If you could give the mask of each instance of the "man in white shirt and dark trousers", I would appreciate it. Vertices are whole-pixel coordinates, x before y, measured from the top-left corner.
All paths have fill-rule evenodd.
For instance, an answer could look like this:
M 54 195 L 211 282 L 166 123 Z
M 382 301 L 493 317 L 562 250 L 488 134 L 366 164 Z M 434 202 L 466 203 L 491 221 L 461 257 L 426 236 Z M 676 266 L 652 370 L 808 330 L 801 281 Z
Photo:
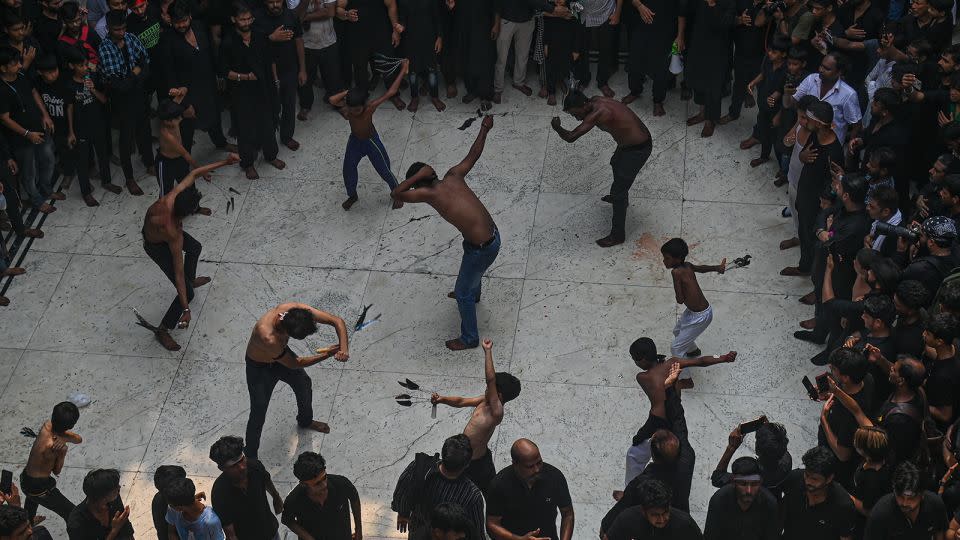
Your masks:
M 797 88 L 793 96 L 785 96 L 787 106 L 795 107 L 795 101 L 806 95 L 811 95 L 830 104 L 834 109 L 833 128 L 841 144 L 846 143 L 848 127 L 855 137 L 860 130 L 862 116 L 856 91 L 841 79 L 846 66 L 846 61 L 844 57 L 836 53 L 830 53 L 823 58 L 817 72 L 806 77 Z
M 324 87 L 324 103 L 331 96 L 344 89 L 341 72 L 339 47 L 333 21 L 337 11 L 337 0 L 286 0 L 288 7 L 296 13 L 303 25 L 303 39 L 307 77 L 306 83 L 298 88 L 298 97 L 300 109 L 296 119 L 306 122 L 314 102 L 313 88 L 319 71 Z

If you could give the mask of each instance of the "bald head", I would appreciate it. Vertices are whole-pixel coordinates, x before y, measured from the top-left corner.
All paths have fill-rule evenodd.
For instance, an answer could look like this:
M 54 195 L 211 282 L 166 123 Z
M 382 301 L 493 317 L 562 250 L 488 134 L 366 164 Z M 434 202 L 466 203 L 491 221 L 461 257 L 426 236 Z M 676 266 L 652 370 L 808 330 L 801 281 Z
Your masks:
M 511 455 L 512 461 L 516 462 L 525 458 L 529 458 L 539 454 L 539 450 L 536 444 L 528 439 L 522 438 L 515 441 L 511 447 Z
M 516 474 L 523 480 L 532 483 L 540 472 L 543 466 L 543 462 L 537 445 L 528 439 L 522 438 L 514 442 L 511 448 L 511 457 Z

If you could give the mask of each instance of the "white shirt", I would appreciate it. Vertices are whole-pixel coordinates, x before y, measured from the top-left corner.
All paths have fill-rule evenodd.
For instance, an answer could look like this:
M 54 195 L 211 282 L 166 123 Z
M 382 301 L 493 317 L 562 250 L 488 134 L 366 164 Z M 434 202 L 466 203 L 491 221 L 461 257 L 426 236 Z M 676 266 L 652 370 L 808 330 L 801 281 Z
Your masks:
M 333 45 L 337 40 L 332 17 L 328 19 L 309 21 L 309 29 L 304 30 L 303 35 L 304 47 L 307 49 L 319 50 Z M 306 14 L 314 12 L 320 7 L 337 2 L 335 0 L 306 0 L 310 2 Z M 300 0 L 285 0 L 289 9 L 296 10 L 300 4 Z
M 899 225 L 902 220 L 902 215 L 899 209 L 885 222 L 891 225 Z M 872 248 L 876 251 L 880 251 L 884 241 L 886 239 L 886 235 L 874 236 L 874 240 Z M 880 220 L 875 220 L 872 225 L 870 234 L 875 235 L 877 224 Z
M 806 95 L 811 95 L 828 103 L 833 107 L 834 115 L 833 121 L 834 129 L 841 144 L 845 141 L 847 127 L 860 121 L 862 116 L 856 91 L 842 80 L 838 80 L 822 99 L 821 96 L 821 79 L 819 73 L 813 73 L 805 78 L 798 87 L 793 97 L 795 101 Z

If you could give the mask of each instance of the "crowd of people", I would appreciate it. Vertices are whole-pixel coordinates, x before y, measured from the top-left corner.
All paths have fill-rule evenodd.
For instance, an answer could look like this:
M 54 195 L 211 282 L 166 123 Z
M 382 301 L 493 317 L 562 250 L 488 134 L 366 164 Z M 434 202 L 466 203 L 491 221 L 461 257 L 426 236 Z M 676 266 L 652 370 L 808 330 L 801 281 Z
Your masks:
M 366 156 L 389 187 L 394 208 L 425 201 L 464 235 L 464 259 L 454 292 L 462 320 L 460 336 L 445 343 L 452 351 L 483 347 L 486 388 L 481 397 L 429 396 L 434 405 L 474 408 L 464 432 L 448 437 L 438 453 L 418 452 L 398 479 L 392 502 L 398 531 L 416 539 L 572 539 L 577 520 L 564 472 L 545 462 L 535 442 L 522 437 L 510 445 L 511 464 L 497 473 L 488 444 L 522 385 L 514 376 L 494 370 L 492 342 L 480 339 L 476 316 L 482 275 L 500 252 L 500 230 L 465 178 L 481 155 L 493 118 L 486 116 L 469 154 L 441 178 L 428 164 L 416 163 L 398 183 L 372 117 L 382 103 L 416 111 L 422 92 L 439 112 L 457 93 L 462 78 L 464 104 L 477 100 L 483 112 L 501 103 L 512 58 L 512 88 L 530 97 L 528 65 L 537 64 L 540 97 L 582 121 L 573 131 L 550 124 L 569 143 L 597 126 L 614 137 L 611 235 L 596 241 L 603 248 L 625 242 L 628 191 L 655 143 L 630 107 L 651 80 L 652 115 L 664 115 L 667 89 L 679 87 L 681 100 L 693 98 L 700 111 L 686 121 L 706 138 L 755 107 L 756 121 L 739 148 L 760 148 L 750 167 L 764 167 L 785 196 L 792 235 L 779 244 L 798 258 L 780 274 L 809 280 L 810 292 L 799 299 L 814 310 L 793 337 L 823 347 L 810 361 L 825 373 L 803 381 L 809 398 L 822 403 L 815 446 L 794 461 L 784 426 L 765 417 L 737 424 L 711 477 L 713 493 L 702 525 L 689 515 L 692 486 L 696 451 L 689 440 L 681 392 L 691 386 L 682 370 L 735 361 L 736 353 L 704 357 L 694 341 L 709 326 L 714 311 L 697 283 L 696 272 L 724 272 L 727 265 L 693 266 L 686 242 L 673 238 L 661 247 L 682 311 L 668 359 L 644 336 L 628 349 L 651 410 L 626 450 L 624 481 L 602 522 L 578 525 L 603 539 L 960 539 L 960 353 L 960 242 L 960 45 L 952 44 L 956 5 L 950 0 L 417 0 L 107 1 L 3 0 L 0 9 L 0 180 L 1 224 L 21 240 L 44 235 L 27 225 L 65 199 L 75 177 L 85 205 L 96 206 L 92 178 L 115 196 L 123 193 L 109 166 L 116 159 L 129 195 L 143 195 L 132 171 L 135 153 L 158 182 L 160 197 L 148 210 L 143 229 L 144 248 L 178 290 L 159 328 L 148 325 L 165 348 L 179 349 L 168 331 L 189 326 L 193 289 L 211 281 L 196 274 L 201 245 L 182 229 L 184 216 L 207 213 L 193 182 L 219 167 L 238 163 L 249 180 L 257 179 L 256 158 L 282 170 L 281 147 L 297 152 L 296 125 L 311 117 L 317 92 L 350 123 L 343 170 L 347 211 L 358 202 L 357 163 Z M 303 369 L 332 357 L 349 360 L 347 329 L 340 318 L 304 304 L 286 303 L 269 310 L 255 326 L 245 356 L 251 406 L 245 439 L 226 435 L 211 445 L 209 456 L 222 472 L 207 499 L 177 464 L 158 467 L 152 512 L 159 539 L 276 539 L 281 522 L 301 539 L 361 540 L 361 496 L 348 478 L 327 473 L 324 456 L 305 451 L 292 467 L 299 484 L 284 498 L 257 457 L 267 406 L 277 382 L 286 382 L 297 396 L 297 426 L 325 433 L 330 427 L 313 419 L 311 381 Z M 81 416 L 76 404 L 63 402 L 39 430 L 20 479 L 0 495 L 0 540 L 45 537 L 36 512 L 41 505 L 66 520 L 70 540 L 126 540 L 134 535 L 115 469 L 94 469 L 83 480 L 84 500 L 75 506 L 55 486 L 70 444 L 91 444 L 72 431 Z M 340 342 L 302 358 L 286 344 L 316 333 L 318 323 L 335 327 Z M 226 159 L 203 167 L 191 156 L 196 130 L 205 131 Z M 621 66 L 629 75 L 629 94 L 615 97 L 608 79 Z M 0 260 L 3 276 L 19 275 L 3 245 Z M 734 457 L 749 434 L 755 436 L 755 456 Z M 599 97 L 586 98 L 594 64 Z M 619 66 L 621 42 L 628 43 L 627 60 Z M 382 81 L 383 95 L 368 99 Z

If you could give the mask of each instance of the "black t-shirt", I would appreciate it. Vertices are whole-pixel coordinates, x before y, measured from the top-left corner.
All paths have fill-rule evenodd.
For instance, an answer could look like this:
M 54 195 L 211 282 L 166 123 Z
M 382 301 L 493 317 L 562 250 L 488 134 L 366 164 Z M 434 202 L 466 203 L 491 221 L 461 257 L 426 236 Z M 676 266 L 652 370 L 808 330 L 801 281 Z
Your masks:
M 20 73 L 14 82 L 3 81 L 0 85 L 0 114 L 9 113 L 11 118 L 25 129 L 32 131 L 42 131 L 41 114 L 33 98 L 33 86 L 29 79 Z M 31 144 L 21 133 L 15 133 L 7 128 L 2 128 L 11 146 L 16 147 Z
M 918 394 L 914 398 L 905 404 L 897 403 L 888 400 L 880 407 L 878 415 L 879 426 L 885 429 L 890 441 L 890 447 L 896 464 L 914 454 L 921 437 L 921 419 L 924 414 L 922 397 Z
M 56 44 L 63 27 L 63 23 L 58 19 L 52 19 L 42 14 L 36 22 L 33 34 L 40 44 L 43 50 L 48 53 L 55 51 Z
M 868 518 L 864 536 L 865 540 L 929 540 L 935 533 L 947 531 L 948 519 L 945 507 L 940 497 L 929 491 L 924 491 L 916 523 L 911 523 L 898 506 L 893 493 L 886 495 L 877 502 Z
M 853 450 L 853 443 L 854 435 L 859 426 L 859 424 L 854 416 L 846 407 L 831 407 L 827 414 L 827 421 L 836 437 L 839 445 Z M 868 373 L 863 382 L 863 388 L 855 394 L 851 395 L 862 411 L 872 411 L 874 386 L 872 375 Z M 818 429 L 818 445 L 829 448 L 822 424 Z
M 924 347 L 923 335 L 924 325 L 922 319 L 918 318 L 914 323 L 909 323 L 899 320 L 893 330 L 894 347 L 897 354 L 906 354 L 917 357 L 923 353 Z
M 43 101 L 48 114 L 54 122 L 55 130 L 55 136 L 65 138 L 68 132 L 66 114 L 67 105 L 71 103 L 73 98 L 73 94 L 67 87 L 65 79 L 62 76 L 52 83 L 46 83 L 41 77 L 37 82 L 37 90 Z
M 278 75 L 295 73 L 299 70 L 296 45 L 297 38 L 302 38 L 303 33 L 301 24 L 295 13 L 284 5 L 283 9 L 280 14 L 274 15 L 264 8 L 256 10 L 253 31 L 268 37 L 276 28 L 281 26 L 293 32 L 293 38 L 285 42 L 269 42 L 273 60 L 277 66 Z
M 270 479 L 270 475 L 259 460 L 247 458 L 247 472 L 248 482 L 246 492 L 233 485 L 228 477 L 222 474 L 216 479 L 211 492 L 212 507 L 219 517 L 224 528 L 232 524 L 239 540 L 271 540 L 279 528 L 278 522 L 267 500 L 266 484 Z
M 852 494 L 862 502 L 865 509 L 871 509 L 881 497 L 891 492 L 892 468 L 886 464 L 880 469 L 865 469 L 862 465 L 858 467 L 854 475 L 854 481 Z
M 728 484 L 714 493 L 710 500 L 704 530 L 704 539 L 709 540 L 774 540 L 779 538 L 779 526 L 777 504 L 773 495 L 765 489 L 761 489 L 756 496 L 752 505 L 746 511 L 742 511 L 737 501 L 735 484 Z
M 856 523 L 856 511 L 847 491 L 835 481 L 829 485 L 826 500 L 814 506 L 809 506 L 802 470 L 797 469 L 792 472 L 785 485 L 785 493 L 781 507 L 784 525 L 783 540 L 837 540 L 851 535 Z
M 359 495 L 354 485 L 344 476 L 327 474 L 328 494 L 327 499 L 322 506 L 310 499 L 306 486 L 299 484 L 289 493 L 284 502 L 283 521 L 295 523 L 305 529 L 316 540 L 351 540 L 350 501 L 356 501 L 359 505 Z
M 88 507 L 88 503 L 86 498 L 72 510 L 67 521 L 67 529 L 69 540 L 105 540 L 110 532 L 110 525 L 104 526 L 97 518 L 93 516 Z M 119 497 L 108 504 L 108 515 L 112 516 L 124 510 L 124 505 L 121 498 Z M 128 521 L 122 529 L 121 533 L 117 536 L 117 540 L 133 539 L 134 533 L 133 525 Z
M 501 525 L 516 535 L 523 535 L 530 531 L 540 529 L 540 536 L 558 540 L 556 521 L 558 508 L 568 507 L 572 504 L 567 482 L 562 472 L 552 465 L 544 463 L 541 472 L 530 489 L 517 475 L 513 465 L 503 468 L 491 482 L 486 495 L 487 516 L 502 516 Z
M 958 264 L 957 258 L 952 253 L 944 256 L 937 256 L 929 255 L 920 257 L 916 259 L 905 268 L 901 277 L 902 282 L 910 279 L 916 280 L 923 284 L 929 291 L 936 292 L 939 288 L 943 280 Z
M 670 518 L 665 529 L 655 529 L 646 518 L 641 507 L 634 506 L 621 513 L 606 533 L 609 540 L 626 540 L 656 538 L 664 538 L 672 540 L 701 540 L 703 536 L 696 522 L 686 513 L 675 508 L 670 508 Z
M 74 107 L 74 130 L 76 135 L 81 138 L 88 138 L 103 126 L 105 121 L 105 110 L 103 105 L 83 82 L 77 82 L 71 78 L 66 83 L 71 96 Z
M 926 360 L 927 378 L 924 385 L 925 387 L 928 405 L 936 407 L 950 406 L 954 407 L 953 413 L 955 418 L 957 411 L 956 406 L 960 392 L 958 388 L 960 384 L 960 359 L 953 357 L 945 360 Z
M 158 540 L 169 540 L 168 533 L 169 524 L 167 523 L 165 518 L 168 507 L 168 503 L 161 493 L 157 492 L 153 498 L 151 504 L 151 510 L 152 518 L 157 535 Z

